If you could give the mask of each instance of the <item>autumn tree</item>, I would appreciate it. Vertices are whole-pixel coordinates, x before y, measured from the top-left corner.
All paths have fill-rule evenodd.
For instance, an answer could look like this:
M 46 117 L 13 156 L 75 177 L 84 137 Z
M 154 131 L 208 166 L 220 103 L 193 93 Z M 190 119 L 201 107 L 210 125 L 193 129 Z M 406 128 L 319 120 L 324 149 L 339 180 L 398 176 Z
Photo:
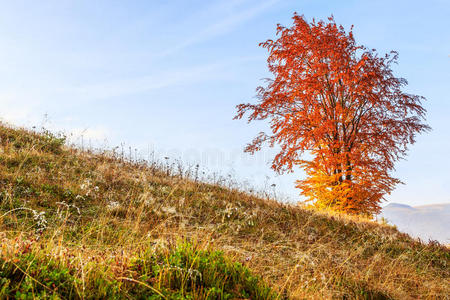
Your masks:
M 237 106 L 238 112 L 235 119 L 239 119 L 249 112 L 248 121 L 269 120 L 271 134 L 261 133 L 246 147 L 246 151 L 252 153 L 261 149 L 263 144 L 279 145 L 280 151 L 273 160 L 272 167 L 278 172 L 291 171 L 296 167 L 304 169 L 307 178 L 296 182 L 303 195 L 317 206 L 355 214 L 371 214 L 379 212 L 382 198 L 391 192 L 400 180 L 391 176 L 395 162 L 404 157 L 409 145 L 415 142 L 415 135 L 430 129 L 424 122 L 425 110 L 421 105 L 423 97 L 406 93 L 401 89 L 408 83 L 405 79 L 395 77 L 391 67 L 397 60 L 398 55 L 395 51 L 380 57 L 376 51 L 356 44 L 352 31 L 346 32 L 342 26 L 338 26 L 332 17 L 327 21 L 307 22 L 304 17 L 294 14 L 292 27 L 277 26 L 277 40 L 268 40 L 259 45 L 269 50 L 268 67 L 273 76 L 264 87 L 257 87 L 257 104 L 242 104 Z

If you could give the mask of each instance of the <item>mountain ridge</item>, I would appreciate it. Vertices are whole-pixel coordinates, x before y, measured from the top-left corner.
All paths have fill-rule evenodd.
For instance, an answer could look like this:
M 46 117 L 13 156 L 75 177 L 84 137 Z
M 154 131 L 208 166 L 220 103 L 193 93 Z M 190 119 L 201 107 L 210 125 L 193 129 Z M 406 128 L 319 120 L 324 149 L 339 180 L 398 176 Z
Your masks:
M 399 230 L 407 233 L 414 237 L 420 238 L 425 241 L 434 240 L 444 244 L 450 244 L 450 203 L 443 203 L 414 206 L 410 206 L 403 204 L 391 203 L 382 209 L 381 216 L 388 220 L 389 223 L 395 225 Z

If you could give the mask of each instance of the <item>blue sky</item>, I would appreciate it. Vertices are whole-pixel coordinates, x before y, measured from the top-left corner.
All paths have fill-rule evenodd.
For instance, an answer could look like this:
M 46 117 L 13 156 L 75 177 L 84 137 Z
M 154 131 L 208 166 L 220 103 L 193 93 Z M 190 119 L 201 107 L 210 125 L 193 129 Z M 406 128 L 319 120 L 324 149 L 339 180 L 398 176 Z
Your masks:
M 294 11 L 309 18 L 323 19 L 333 14 L 337 22 L 348 28 L 353 24 L 356 41 L 382 53 L 392 50 L 400 52 L 399 64 L 395 68 L 396 75 L 409 79 L 407 91 L 427 97 L 428 120 L 434 131 L 417 138 L 417 143 L 411 147 L 407 160 L 399 162 L 395 174 L 405 182 L 388 197 L 388 201 L 416 205 L 450 202 L 450 126 L 447 119 L 450 114 L 450 33 L 450 3 L 446 1 L 309 1 L 258 0 L 200 1 L 0 1 L 0 118 L 15 125 L 40 126 L 48 114 L 47 127 L 80 135 L 94 144 L 117 145 L 123 142 L 139 149 L 144 156 L 150 147 L 162 156 L 179 157 L 188 163 L 198 162 L 209 172 L 232 173 L 240 180 L 249 182 L 257 187 L 275 183 L 277 193 L 298 200 L 294 179 L 303 176 L 301 171 L 288 175 L 276 176 L 266 163 L 273 157 L 273 150 L 267 150 L 254 157 L 242 153 L 243 146 L 266 125 L 232 120 L 237 103 L 254 101 L 255 88 L 262 83 L 261 79 L 270 76 L 266 67 L 266 52 L 257 44 L 275 36 L 276 24 L 290 25 Z

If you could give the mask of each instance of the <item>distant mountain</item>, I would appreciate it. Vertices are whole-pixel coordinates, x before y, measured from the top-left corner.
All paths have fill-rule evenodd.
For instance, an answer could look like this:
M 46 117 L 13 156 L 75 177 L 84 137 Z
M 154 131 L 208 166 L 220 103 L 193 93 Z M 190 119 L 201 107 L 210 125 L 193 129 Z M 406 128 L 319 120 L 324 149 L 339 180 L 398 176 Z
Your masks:
M 444 244 L 450 244 L 450 203 L 419 206 L 412 207 L 404 204 L 392 203 L 383 208 L 381 216 L 387 219 L 390 224 L 396 225 L 399 230 L 407 233 L 424 241 L 436 240 Z

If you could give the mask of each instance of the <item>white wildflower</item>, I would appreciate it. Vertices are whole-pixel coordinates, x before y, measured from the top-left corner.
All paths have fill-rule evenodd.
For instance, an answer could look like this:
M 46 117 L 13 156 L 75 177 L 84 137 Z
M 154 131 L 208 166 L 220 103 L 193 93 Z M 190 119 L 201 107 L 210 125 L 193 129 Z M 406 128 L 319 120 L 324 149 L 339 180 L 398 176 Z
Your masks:
M 166 207 L 161 207 L 161 211 L 165 212 L 163 213 L 172 214 L 176 214 L 177 212 L 175 207 L 168 206 Z
M 111 201 L 107 204 L 107 208 L 111 210 L 117 209 L 121 207 L 119 206 L 121 206 L 119 202 L 115 201 Z
M 77 200 L 85 200 L 85 198 L 83 196 L 79 195 L 78 195 L 74 198 Z

